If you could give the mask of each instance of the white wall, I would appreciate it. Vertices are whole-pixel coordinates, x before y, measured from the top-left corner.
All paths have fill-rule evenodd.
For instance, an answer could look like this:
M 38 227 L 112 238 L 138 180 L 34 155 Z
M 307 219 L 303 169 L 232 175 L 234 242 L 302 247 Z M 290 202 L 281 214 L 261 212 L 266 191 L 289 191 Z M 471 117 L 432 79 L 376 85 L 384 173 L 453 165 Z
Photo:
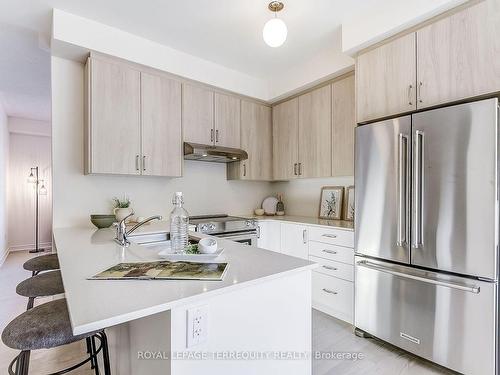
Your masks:
M 295 66 L 291 69 L 277 72 L 270 78 L 270 98 L 275 101 L 285 98 L 290 95 L 321 83 L 354 69 L 354 59 L 342 52 L 341 35 L 340 28 L 335 34 L 335 39 L 332 39 L 331 43 L 318 53 L 311 59 L 302 64 Z
M 468 0 L 382 0 L 380 1 L 372 2 L 372 6 L 365 6 L 362 12 L 358 12 L 342 23 L 342 48 L 345 53 L 352 54 L 371 45 L 381 41 L 402 31 L 466 2 Z
M 9 137 L 7 116 L 4 110 L 2 103 L 0 101 L 0 265 L 2 265 L 8 253 L 8 243 L 7 216 L 8 212 L 7 203 L 8 185 L 7 187 L 8 177 L 8 173 L 9 165 L 8 167 L 9 149 Z
M 183 191 L 185 195 L 186 207 L 190 214 L 226 213 L 250 213 L 271 190 L 270 183 L 258 182 L 226 181 L 225 165 L 199 162 L 185 162 L 184 178 L 177 179 L 131 176 L 96 176 L 83 175 L 83 64 L 57 57 L 52 57 L 52 84 L 53 196 L 53 227 L 62 227 L 78 225 L 90 225 L 89 218 L 90 213 L 108 213 L 110 209 L 110 201 L 113 196 L 127 195 L 131 198 L 133 207 L 138 215 L 143 216 L 154 214 L 161 214 L 168 217 L 171 207 L 171 197 L 175 191 Z
M 116 28 L 57 9 L 53 10 L 52 54 L 64 57 L 73 57 L 75 52 L 79 50 L 85 52 L 89 50 L 97 51 L 175 74 L 184 77 L 260 99 L 268 100 L 268 85 L 266 81 L 225 67 L 203 59 L 174 49 Z
M 11 251 L 30 249 L 34 248 L 35 240 L 35 194 L 34 185 L 27 182 L 31 167 L 39 166 L 39 178 L 43 180 L 49 194 L 39 196 L 39 244 L 44 247 L 50 246 L 52 235 L 52 198 L 51 189 L 52 185 L 51 176 L 51 138 L 45 134 L 50 131 L 50 123 L 46 122 L 9 117 L 10 143 L 9 161 L 8 226 L 9 247 Z
M 285 206 L 285 211 L 287 215 L 294 215 L 314 217 L 318 217 L 319 213 L 319 204 L 321 189 L 324 186 L 349 186 L 354 184 L 354 177 L 333 177 L 330 178 L 295 180 L 287 182 L 281 182 L 273 184 L 272 188 L 274 193 L 282 192 Z
M 10 133 L 26 134 L 29 135 L 40 136 L 51 137 L 51 127 L 50 122 L 46 121 L 42 121 L 23 118 L 9 116 L 8 121 L 8 128 Z

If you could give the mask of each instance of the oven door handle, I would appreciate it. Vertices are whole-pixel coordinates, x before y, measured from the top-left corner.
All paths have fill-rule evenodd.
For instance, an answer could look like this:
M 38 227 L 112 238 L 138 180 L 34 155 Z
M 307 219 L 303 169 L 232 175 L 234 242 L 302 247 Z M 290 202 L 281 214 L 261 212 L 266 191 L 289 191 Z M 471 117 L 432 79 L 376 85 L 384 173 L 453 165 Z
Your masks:
M 218 234 L 213 236 L 216 237 L 226 239 L 233 239 L 237 238 L 246 239 L 253 238 L 257 238 L 257 232 L 249 232 L 245 233 L 241 233 L 223 234 Z

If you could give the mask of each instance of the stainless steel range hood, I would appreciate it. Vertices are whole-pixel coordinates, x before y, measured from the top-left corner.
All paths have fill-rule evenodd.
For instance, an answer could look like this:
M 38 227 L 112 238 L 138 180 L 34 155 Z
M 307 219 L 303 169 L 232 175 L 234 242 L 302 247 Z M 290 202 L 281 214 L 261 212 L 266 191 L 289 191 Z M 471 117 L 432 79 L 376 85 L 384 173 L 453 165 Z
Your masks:
M 246 151 L 240 149 L 200 144 L 184 142 L 184 160 L 193 160 L 209 162 L 226 163 L 234 162 L 248 159 L 248 155 Z

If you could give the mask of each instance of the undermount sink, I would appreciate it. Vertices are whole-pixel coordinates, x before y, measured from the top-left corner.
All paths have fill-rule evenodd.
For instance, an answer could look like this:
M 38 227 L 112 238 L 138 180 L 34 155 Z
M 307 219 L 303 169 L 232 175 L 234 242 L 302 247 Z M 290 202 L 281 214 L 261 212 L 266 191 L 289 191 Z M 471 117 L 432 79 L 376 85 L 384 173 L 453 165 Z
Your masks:
M 158 245 L 164 243 L 166 244 L 170 242 L 170 233 L 165 232 L 163 233 L 141 234 L 140 233 L 136 234 L 132 234 L 128 236 L 128 240 L 132 243 L 137 244 L 143 246 Z
M 160 251 L 166 248 L 171 248 L 170 241 L 170 233 L 154 233 L 152 234 L 137 234 L 131 235 L 127 238 L 131 243 L 150 248 L 156 250 Z M 189 243 L 197 243 L 200 241 L 193 237 L 189 236 Z

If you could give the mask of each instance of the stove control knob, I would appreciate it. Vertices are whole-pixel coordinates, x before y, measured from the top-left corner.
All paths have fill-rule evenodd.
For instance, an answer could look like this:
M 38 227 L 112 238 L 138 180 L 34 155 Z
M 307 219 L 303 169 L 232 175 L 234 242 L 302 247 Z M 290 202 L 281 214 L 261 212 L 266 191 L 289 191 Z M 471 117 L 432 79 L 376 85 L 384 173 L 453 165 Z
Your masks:
M 211 223 L 210 225 L 209 223 L 209 230 L 215 230 L 216 228 L 215 224 Z
M 200 232 L 204 233 L 205 232 L 206 232 L 208 228 L 207 229 L 207 224 L 203 224 L 201 225 L 200 226 Z
M 255 221 L 251 220 L 247 220 L 246 222 L 246 226 L 248 227 L 255 226 Z

